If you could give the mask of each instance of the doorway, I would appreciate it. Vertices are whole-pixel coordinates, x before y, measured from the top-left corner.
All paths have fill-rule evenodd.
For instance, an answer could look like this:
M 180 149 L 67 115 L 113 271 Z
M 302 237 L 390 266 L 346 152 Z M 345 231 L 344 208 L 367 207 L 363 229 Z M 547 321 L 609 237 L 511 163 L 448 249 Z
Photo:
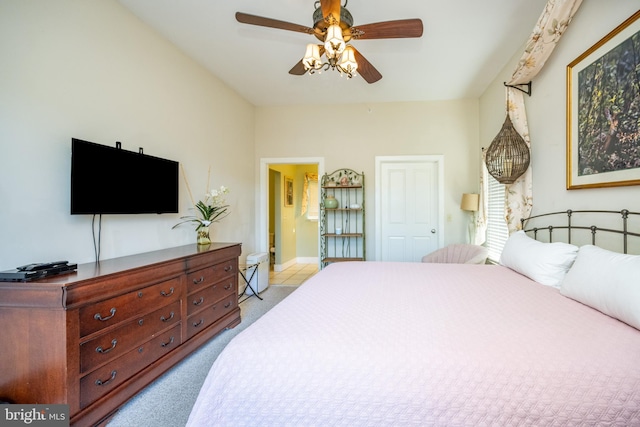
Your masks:
M 276 248 L 281 247 L 280 255 L 277 248 L 275 255 L 277 269 L 282 270 L 295 264 L 299 261 L 304 263 L 312 259 L 319 265 L 319 229 L 316 221 L 308 220 L 301 215 L 302 207 L 300 202 L 304 184 L 304 174 L 296 171 L 304 170 L 304 166 L 313 166 L 319 177 L 324 173 L 324 159 L 314 157 L 290 158 L 260 158 L 259 187 L 257 204 L 256 231 L 256 240 L 259 251 L 270 253 L 271 246 L 270 241 L 275 241 Z M 284 237 L 290 242 L 295 241 L 291 234 L 296 232 L 296 221 L 302 221 L 304 226 L 308 226 L 307 221 L 311 221 L 314 227 L 316 244 L 311 257 L 306 253 L 299 257 L 295 250 L 291 251 L 291 242 L 287 247 L 281 244 Z M 293 204 L 289 203 L 292 199 L 284 196 L 291 188 L 294 194 Z M 319 187 L 315 186 L 316 193 L 314 200 L 319 200 Z M 273 222 L 275 216 L 283 221 Z M 270 233 L 275 233 L 274 238 L 270 240 Z
M 444 211 L 444 157 L 440 155 L 428 156 L 377 156 L 375 160 L 376 164 L 376 184 L 375 188 L 376 198 L 376 259 L 383 261 L 419 262 L 423 256 L 443 246 L 444 240 L 444 225 L 443 221 Z

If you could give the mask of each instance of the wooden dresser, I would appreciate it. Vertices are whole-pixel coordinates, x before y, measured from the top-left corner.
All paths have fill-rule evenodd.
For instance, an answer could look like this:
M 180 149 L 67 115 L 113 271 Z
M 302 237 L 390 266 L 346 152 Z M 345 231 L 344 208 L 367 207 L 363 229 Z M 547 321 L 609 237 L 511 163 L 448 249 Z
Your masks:
M 65 403 L 70 405 L 71 424 L 79 426 L 100 424 L 114 413 L 121 405 L 164 372 L 222 330 L 234 327 L 240 323 L 240 310 L 238 306 L 238 258 L 241 252 L 241 244 L 213 243 L 204 249 L 191 245 L 80 265 L 74 273 L 31 282 L 0 282 L 0 400 L 16 403 L 41 404 Z

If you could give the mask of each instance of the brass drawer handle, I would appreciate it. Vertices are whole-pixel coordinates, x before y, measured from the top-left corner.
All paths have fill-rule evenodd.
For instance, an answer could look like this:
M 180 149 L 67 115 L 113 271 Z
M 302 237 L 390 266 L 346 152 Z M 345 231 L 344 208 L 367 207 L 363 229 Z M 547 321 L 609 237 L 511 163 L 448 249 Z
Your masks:
M 111 308 L 110 312 L 110 316 L 104 317 L 104 318 L 99 314 L 101 313 L 97 313 L 94 315 L 94 319 L 102 321 L 105 321 L 110 319 L 114 316 L 116 312 L 116 308 Z
M 115 348 L 118 340 L 114 339 L 111 342 L 112 346 L 109 348 L 105 349 L 104 350 L 102 346 L 100 346 L 96 348 L 96 352 L 101 354 L 105 354 L 109 352 Z
M 161 316 L 161 321 L 166 322 L 167 322 L 174 318 L 174 312 L 172 311 L 169 318 L 165 318 L 164 316 Z
M 204 301 L 204 298 L 202 297 L 201 296 L 199 300 L 195 300 L 193 301 L 193 305 L 197 306 L 201 305 Z
M 199 322 L 195 323 L 193 323 L 193 327 L 198 327 L 203 324 L 204 320 L 201 318 Z
M 166 347 L 170 345 L 174 342 L 174 338 L 173 336 L 169 339 L 171 340 L 167 343 L 161 343 L 162 348 L 163 347 Z
M 103 381 L 99 379 L 95 381 L 95 384 L 99 386 L 103 386 L 108 384 L 114 380 L 118 371 L 114 370 L 111 372 L 111 376 L 108 380 L 104 381 Z
M 229 290 L 233 287 L 233 283 L 231 282 L 227 284 L 224 288 L 225 290 Z
M 231 306 L 231 302 L 227 302 L 224 307 L 226 309 L 230 307 Z
M 161 291 L 161 295 L 164 297 L 167 297 L 173 294 L 174 292 L 174 287 L 171 287 L 169 293 L 164 292 L 166 291 Z
M 227 266 L 224 269 L 225 272 L 228 272 L 233 270 L 233 266 L 231 265 Z
M 202 283 L 205 279 L 204 276 L 200 276 L 200 278 L 198 279 L 193 279 L 193 283 L 196 284 Z

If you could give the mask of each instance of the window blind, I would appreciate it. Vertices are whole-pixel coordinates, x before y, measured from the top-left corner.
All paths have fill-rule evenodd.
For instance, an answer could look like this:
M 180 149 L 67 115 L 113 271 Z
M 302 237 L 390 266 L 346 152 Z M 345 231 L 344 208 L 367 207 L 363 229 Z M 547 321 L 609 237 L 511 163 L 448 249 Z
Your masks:
M 314 181 L 310 180 L 307 187 L 308 194 L 307 203 L 308 201 L 307 219 L 317 221 L 319 217 L 319 212 L 318 189 L 318 181 L 316 180 Z
M 492 176 L 487 173 L 488 210 L 487 215 L 487 234 L 486 245 L 489 251 L 488 259 L 497 262 L 499 259 L 505 243 L 509 236 L 505 218 L 505 186 L 501 184 Z

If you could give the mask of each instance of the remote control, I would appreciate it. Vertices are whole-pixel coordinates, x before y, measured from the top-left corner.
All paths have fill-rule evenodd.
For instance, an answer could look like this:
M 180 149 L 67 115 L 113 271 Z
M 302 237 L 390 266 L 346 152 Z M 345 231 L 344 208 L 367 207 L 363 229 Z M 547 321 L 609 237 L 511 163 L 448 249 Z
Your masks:
M 53 261 L 55 262 L 41 263 L 34 263 L 21 266 L 16 268 L 19 271 L 36 271 L 48 269 L 57 266 L 64 265 L 68 264 L 68 261 Z

